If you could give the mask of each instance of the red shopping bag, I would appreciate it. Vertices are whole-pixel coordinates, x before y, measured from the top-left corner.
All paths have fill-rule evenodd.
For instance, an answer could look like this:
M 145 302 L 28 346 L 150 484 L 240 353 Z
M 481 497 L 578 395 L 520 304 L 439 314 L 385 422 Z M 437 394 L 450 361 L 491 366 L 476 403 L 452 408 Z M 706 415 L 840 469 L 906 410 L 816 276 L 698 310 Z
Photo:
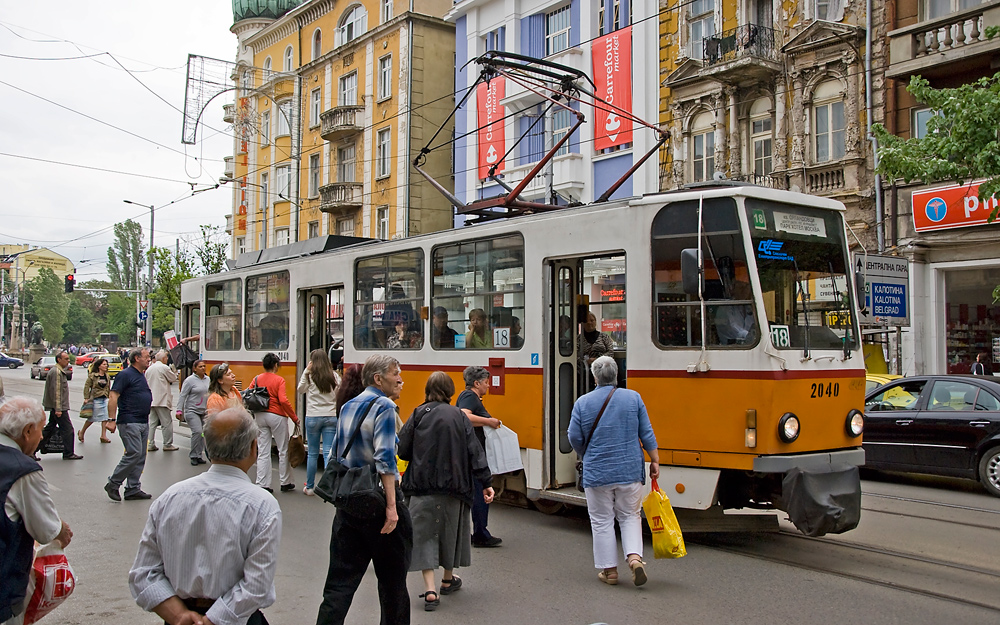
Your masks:
M 24 625 L 30 625 L 36 622 L 61 604 L 74 591 L 76 583 L 75 576 L 61 547 L 57 542 L 53 542 L 37 548 L 30 576 L 26 594 L 29 598 L 25 612 Z

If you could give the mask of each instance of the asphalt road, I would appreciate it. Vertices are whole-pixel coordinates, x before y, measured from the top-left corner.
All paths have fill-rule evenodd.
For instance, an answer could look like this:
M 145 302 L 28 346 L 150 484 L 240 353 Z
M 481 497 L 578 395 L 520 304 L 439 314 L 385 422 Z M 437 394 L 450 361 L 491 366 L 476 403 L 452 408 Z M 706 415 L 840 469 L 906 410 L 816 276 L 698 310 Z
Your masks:
M 861 526 L 848 534 L 819 541 L 738 536 L 743 552 L 692 537 L 685 559 L 655 560 L 647 543 L 649 583 L 638 589 L 626 581 L 614 588 L 600 583 L 592 566 L 590 526 L 579 511 L 556 516 L 500 505 L 492 507 L 490 528 L 505 541 L 499 549 L 474 549 L 472 567 L 458 571 L 465 583 L 461 593 L 444 597 L 436 613 L 422 612 L 420 574 L 411 574 L 412 623 L 569 624 L 714 624 L 835 623 L 928 625 L 999 622 L 1000 611 L 870 581 L 883 571 L 865 551 L 831 552 L 837 541 L 912 552 L 961 562 L 963 579 L 972 576 L 995 590 L 1000 572 L 1000 500 L 988 496 L 972 482 L 894 478 L 862 484 L 866 493 Z M 43 622 L 53 624 L 153 624 L 161 621 L 135 606 L 126 579 L 150 502 L 111 502 L 101 488 L 123 451 L 119 442 L 101 446 L 92 427 L 86 443 L 76 449 L 85 460 L 64 462 L 58 455 L 43 456 L 42 464 L 60 512 L 76 533 L 67 553 L 79 579 L 75 594 Z M 314 623 L 326 571 L 333 507 L 298 491 L 275 494 L 283 510 L 283 535 L 276 582 L 278 601 L 265 611 L 271 624 Z M 175 438 L 182 451 L 149 453 L 142 487 L 156 497 L 171 484 L 202 471 L 187 462 L 188 430 L 179 427 Z M 347 623 L 362 624 L 378 623 L 376 582 L 370 570 L 359 589 Z M 8 393 L 41 397 L 42 383 L 28 379 L 28 370 L 0 371 Z M 913 500 L 941 502 L 936 516 L 914 507 Z M 769 541 L 786 541 L 776 546 L 786 561 L 771 561 Z M 70 382 L 74 404 L 81 397 L 82 375 Z M 304 483 L 304 466 L 294 470 L 297 484 Z

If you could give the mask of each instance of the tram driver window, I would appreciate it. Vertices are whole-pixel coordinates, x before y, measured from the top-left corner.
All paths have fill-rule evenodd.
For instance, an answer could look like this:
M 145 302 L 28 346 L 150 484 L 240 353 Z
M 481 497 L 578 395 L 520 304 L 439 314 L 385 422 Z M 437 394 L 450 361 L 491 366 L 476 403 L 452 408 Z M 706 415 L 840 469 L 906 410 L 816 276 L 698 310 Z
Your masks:
M 207 351 L 230 351 L 239 349 L 241 338 L 241 282 L 238 278 L 220 283 L 208 284 L 206 288 L 204 346 Z
M 289 344 L 289 272 L 284 271 L 247 278 L 246 319 L 246 350 L 288 350 Z
M 756 317 L 743 235 L 735 201 L 728 198 L 705 199 L 702 206 L 701 247 L 704 269 L 703 297 L 706 301 L 705 311 L 706 345 L 712 348 L 748 348 L 759 341 L 759 324 Z M 698 248 L 698 201 L 688 201 L 666 205 L 655 217 L 652 228 L 653 282 L 653 302 L 655 322 L 655 340 L 662 347 L 696 348 L 702 345 L 702 307 L 698 296 L 685 293 L 681 282 L 681 250 Z
M 524 241 L 518 233 L 492 239 L 469 241 L 435 248 L 433 252 L 433 277 L 431 342 L 433 349 L 520 349 L 524 343 L 523 327 L 527 320 L 524 314 Z
M 355 347 L 359 349 L 419 349 L 424 342 L 423 324 L 418 312 L 424 304 L 424 276 L 423 269 L 424 257 L 422 249 L 360 259 L 356 264 L 355 279 L 356 288 L 353 327 Z

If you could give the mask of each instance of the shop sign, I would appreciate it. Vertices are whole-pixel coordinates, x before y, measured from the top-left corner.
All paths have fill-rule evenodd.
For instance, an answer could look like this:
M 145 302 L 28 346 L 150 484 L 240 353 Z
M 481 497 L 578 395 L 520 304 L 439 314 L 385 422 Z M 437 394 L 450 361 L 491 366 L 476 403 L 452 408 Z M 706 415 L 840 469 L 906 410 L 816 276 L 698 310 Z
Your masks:
M 979 186 L 984 180 L 962 185 L 952 185 L 913 192 L 912 197 L 913 216 L 915 229 L 919 232 L 949 229 L 987 224 L 990 213 L 995 210 L 1000 202 L 996 196 L 982 202 L 978 196 Z
M 594 146 L 597 151 L 632 142 L 633 126 L 631 115 L 632 111 L 631 40 L 631 25 L 594 40 L 591 46 L 595 92 L 598 98 L 595 113 L 595 131 Z
M 855 270 L 864 276 L 863 309 L 858 319 L 862 325 L 897 326 L 910 327 L 908 300 L 909 262 L 906 258 L 857 254 L 854 263 Z
M 480 179 L 488 179 L 490 167 L 497 166 L 496 173 L 501 173 L 505 168 L 505 162 L 501 160 L 505 150 L 505 122 L 502 118 L 506 115 L 506 108 L 499 103 L 505 96 L 505 79 L 501 77 L 496 77 L 486 82 L 480 83 L 477 89 L 478 153 L 478 175 Z

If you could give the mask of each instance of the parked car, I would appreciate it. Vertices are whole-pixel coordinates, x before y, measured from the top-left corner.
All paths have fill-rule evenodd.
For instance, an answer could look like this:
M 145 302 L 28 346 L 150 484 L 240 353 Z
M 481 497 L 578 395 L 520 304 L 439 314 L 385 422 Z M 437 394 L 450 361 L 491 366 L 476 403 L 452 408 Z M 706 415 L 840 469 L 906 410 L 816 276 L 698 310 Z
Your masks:
M 866 468 L 942 475 L 979 480 L 990 494 L 1000 497 L 1000 380 L 981 376 L 961 375 L 908 376 L 877 388 L 866 396 L 864 442 Z
M 866 373 L 866 382 L 865 393 L 868 393 L 882 385 L 902 377 L 899 375 L 884 373 Z
M 30 377 L 33 379 L 37 378 L 41 380 L 46 379 L 48 373 L 52 368 L 56 367 L 56 361 L 55 357 L 46 356 L 41 358 L 32 365 L 30 372 Z M 72 379 L 72 365 L 67 365 L 70 379 Z
M 0 367 L 6 367 L 11 369 L 15 369 L 19 367 L 24 365 L 24 361 L 18 358 L 12 357 L 2 353 L 0 353 Z
M 97 356 L 102 354 L 94 352 L 89 352 L 89 353 L 82 355 L 77 356 L 74 362 L 76 366 L 89 366 Z

